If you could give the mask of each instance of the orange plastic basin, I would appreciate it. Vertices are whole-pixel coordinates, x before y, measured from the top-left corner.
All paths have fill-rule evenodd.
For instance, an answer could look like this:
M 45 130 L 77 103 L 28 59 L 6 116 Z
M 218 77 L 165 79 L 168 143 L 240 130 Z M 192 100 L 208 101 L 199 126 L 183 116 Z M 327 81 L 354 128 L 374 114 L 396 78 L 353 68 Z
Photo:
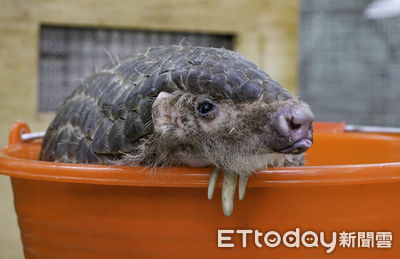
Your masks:
M 329 124 L 315 123 L 314 145 L 307 153 L 307 167 L 273 168 L 255 173 L 249 180 L 246 196 L 242 202 L 236 199 L 233 217 L 227 218 L 222 214 L 220 182 L 212 201 L 208 201 L 206 192 L 210 168 L 184 168 L 152 169 L 57 163 L 36 161 L 41 143 L 33 141 L 23 142 L 20 138 L 21 133 L 30 131 L 25 123 L 17 123 L 11 128 L 9 146 L 0 150 L 0 173 L 11 176 L 16 211 L 26 258 L 125 258 L 142 257 L 216 257 L 317 258 L 325 257 L 344 258 L 400 258 L 400 135 L 349 133 L 343 131 L 343 123 Z M 298 249 L 285 246 L 283 241 L 275 248 L 267 246 L 263 237 L 259 238 L 262 248 L 256 246 L 254 232 L 258 230 L 264 234 L 275 230 L 282 238 L 285 232 L 299 228 L 300 236 L 307 231 L 314 231 L 320 238 L 320 232 L 325 233 L 325 242 L 331 242 L 333 232 L 337 233 L 336 246 L 330 254 L 318 239 L 318 247 L 307 248 L 301 241 Z M 218 247 L 218 230 L 252 230 L 252 234 L 247 235 L 247 247 L 242 246 L 242 235 L 237 233 L 220 235 L 233 240 L 219 240 L 223 244 L 233 243 L 234 248 Z M 373 232 L 373 248 L 358 247 L 358 232 Z M 343 230 L 347 233 L 356 232 L 354 247 L 341 247 L 339 235 Z M 391 248 L 377 248 L 378 232 L 390 232 L 392 240 L 386 236 L 383 241 L 390 241 Z

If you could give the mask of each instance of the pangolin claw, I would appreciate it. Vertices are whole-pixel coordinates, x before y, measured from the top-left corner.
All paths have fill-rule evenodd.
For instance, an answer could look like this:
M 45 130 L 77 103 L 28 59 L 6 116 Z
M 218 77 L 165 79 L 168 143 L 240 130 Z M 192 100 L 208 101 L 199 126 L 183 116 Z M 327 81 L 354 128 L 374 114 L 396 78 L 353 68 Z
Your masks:
M 238 190 L 239 196 L 239 200 L 243 200 L 245 196 L 247 183 L 248 179 L 248 176 L 240 175 L 239 178 L 239 183 Z
M 230 217 L 232 215 L 234 204 L 234 196 L 236 188 L 237 180 L 237 174 L 224 172 L 224 174 L 222 186 L 222 206 L 223 212 L 226 217 Z
M 213 195 L 219 175 L 219 169 L 215 167 L 214 166 L 212 173 L 210 175 L 208 189 L 208 198 L 210 201 L 213 197 Z
M 222 191 L 222 206 L 223 212 L 226 217 L 230 217 L 232 215 L 234 206 L 234 198 L 237 182 L 238 174 L 232 173 L 224 172 L 223 176 Z M 218 168 L 214 167 L 210 175 L 208 189 L 208 198 L 210 201 L 213 197 L 213 195 L 220 173 Z M 239 200 L 243 200 L 245 195 L 248 178 L 248 176 L 239 175 Z

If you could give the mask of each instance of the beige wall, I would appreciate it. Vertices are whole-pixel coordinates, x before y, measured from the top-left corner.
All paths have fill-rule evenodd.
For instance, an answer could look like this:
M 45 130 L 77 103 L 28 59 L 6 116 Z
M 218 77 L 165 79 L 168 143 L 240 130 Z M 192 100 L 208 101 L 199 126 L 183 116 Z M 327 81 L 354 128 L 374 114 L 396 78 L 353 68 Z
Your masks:
M 52 116 L 37 113 L 38 87 L 38 31 L 41 23 L 50 24 L 123 28 L 232 33 L 236 35 L 236 50 L 261 66 L 274 78 L 295 94 L 297 81 L 297 44 L 298 0 L 292 0 L 186 0 L 59 0 L 0 0 L 1 9 L 0 18 L 0 147 L 6 146 L 8 131 L 13 122 L 20 119 L 28 123 L 34 131 L 45 130 Z M 3 256 L 6 251 L 9 258 L 22 256 L 15 216 L 12 207 L 12 197 L 8 178 L 0 176 L 0 228 L 0 250 Z

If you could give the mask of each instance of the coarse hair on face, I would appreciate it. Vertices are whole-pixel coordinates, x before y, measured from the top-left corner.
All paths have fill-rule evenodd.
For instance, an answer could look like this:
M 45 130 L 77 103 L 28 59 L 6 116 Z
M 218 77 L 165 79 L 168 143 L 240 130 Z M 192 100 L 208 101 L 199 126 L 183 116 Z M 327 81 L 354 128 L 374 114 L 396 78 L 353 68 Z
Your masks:
M 154 102 L 152 110 L 154 133 L 141 140 L 135 151 L 124 155 L 121 160 L 115 162 L 119 165 L 139 165 L 151 167 L 212 165 L 225 171 L 243 175 L 248 175 L 256 170 L 270 165 L 283 166 L 287 161 L 289 155 L 275 153 L 268 145 L 277 136 L 271 125 L 271 116 L 278 108 L 289 103 L 294 104 L 298 102 L 296 99 L 266 103 L 262 98 L 252 103 L 235 103 L 229 99 L 217 101 L 208 95 L 196 95 L 186 92 L 177 91 L 173 93 L 161 93 Z M 214 106 L 216 110 L 211 114 L 199 114 L 198 108 L 204 102 L 208 102 Z

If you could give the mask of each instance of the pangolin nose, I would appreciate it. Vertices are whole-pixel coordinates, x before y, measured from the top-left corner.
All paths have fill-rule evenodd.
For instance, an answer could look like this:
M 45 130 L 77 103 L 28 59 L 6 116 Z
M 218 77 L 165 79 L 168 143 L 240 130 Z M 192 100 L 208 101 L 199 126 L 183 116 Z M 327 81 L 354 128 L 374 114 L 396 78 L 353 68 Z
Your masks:
M 287 140 L 286 147 L 282 149 L 284 153 L 285 152 L 303 152 L 310 147 L 312 143 L 313 125 L 313 121 L 314 117 L 313 114 L 308 106 L 302 103 L 301 104 L 289 106 L 283 106 L 277 110 L 275 119 L 274 126 L 280 136 L 285 138 Z

